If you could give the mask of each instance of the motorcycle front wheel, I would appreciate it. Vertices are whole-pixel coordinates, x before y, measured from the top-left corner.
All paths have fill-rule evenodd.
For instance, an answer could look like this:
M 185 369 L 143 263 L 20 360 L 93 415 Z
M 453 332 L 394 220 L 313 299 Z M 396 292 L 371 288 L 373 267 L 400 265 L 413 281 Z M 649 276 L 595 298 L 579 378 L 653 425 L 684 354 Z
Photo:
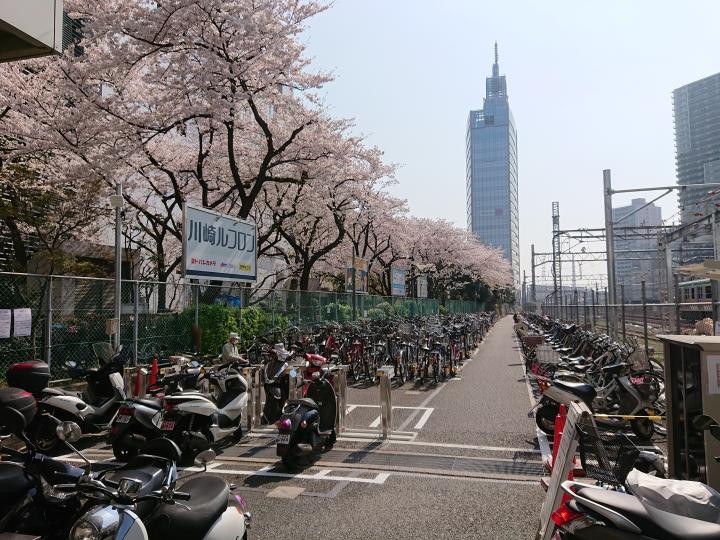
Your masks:
M 651 441 L 654 434 L 654 423 L 652 420 L 645 418 L 637 418 L 632 420 L 631 421 L 631 428 L 633 432 L 641 441 L 646 442 Z
M 31 430 L 30 437 L 39 452 L 49 455 L 60 449 L 62 443 L 58 437 L 56 431 L 58 424 L 58 420 L 51 416 L 47 415 L 40 415 L 39 419 Z
M 547 435 L 553 435 L 555 427 L 555 419 L 558 413 L 558 407 L 554 404 L 546 404 L 536 409 L 535 418 L 537 427 Z

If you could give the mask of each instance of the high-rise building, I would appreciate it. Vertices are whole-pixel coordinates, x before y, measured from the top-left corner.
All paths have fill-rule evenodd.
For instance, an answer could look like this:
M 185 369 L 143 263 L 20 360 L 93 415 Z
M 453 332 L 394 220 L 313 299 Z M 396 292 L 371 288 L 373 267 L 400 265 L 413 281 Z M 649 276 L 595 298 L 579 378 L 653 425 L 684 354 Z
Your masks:
M 676 147 L 676 168 L 678 184 L 720 183 L 720 73 L 719 73 L 673 90 L 673 105 Z M 720 197 L 709 195 L 708 191 L 716 191 L 716 188 L 707 188 L 697 187 L 679 191 L 679 202 L 682 224 L 688 223 L 714 210 L 715 203 L 719 201 Z
M 466 141 L 467 219 L 469 229 L 485 244 L 502 249 L 506 258 L 511 264 L 515 289 L 520 289 L 519 231 L 517 138 L 514 120 L 509 105 L 505 76 L 500 75 L 496 42 L 495 47 L 495 61 L 492 67 L 492 76 L 486 79 L 486 92 L 482 110 L 471 110 L 468 119 Z
M 636 303 L 642 302 L 641 289 L 642 281 L 646 281 L 646 298 L 648 302 L 660 300 L 660 292 L 662 284 L 661 265 L 661 260 L 648 250 L 657 250 L 657 239 L 648 234 L 648 238 L 638 238 L 626 239 L 621 237 L 615 238 L 615 264 L 618 299 L 620 294 L 620 285 L 623 285 L 623 294 L 625 302 Z M 662 223 L 661 208 L 653 204 L 643 207 L 646 203 L 644 198 L 632 199 L 631 205 L 613 208 L 613 222 L 623 220 L 617 225 L 625 227 L 660 226 Z

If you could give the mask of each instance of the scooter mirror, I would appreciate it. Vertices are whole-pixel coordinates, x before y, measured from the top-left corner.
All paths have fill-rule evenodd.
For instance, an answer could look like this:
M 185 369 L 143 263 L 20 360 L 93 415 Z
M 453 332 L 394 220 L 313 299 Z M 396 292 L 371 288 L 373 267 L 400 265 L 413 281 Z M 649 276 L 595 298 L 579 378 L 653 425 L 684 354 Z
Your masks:
M 61 440 L 65 442 L 75 442 L 80 439 L 82 433 L 81 429 L 77 423 L 71 422 L 62 422 L 57 426 L 56 431 L 57 437 Z
M 194 464 L 199 467 L 206 467 L 208 463 L 209 463 L 215 460 L 217 456 L 213 450 L 209 449 L 198 453 L 194 460 Z
M 714 425 L 717 425 L 717 422 L 711 417 L 707 415 L 699 415 L 692 420 L 693 427 L 698 430 L 706 430 L 710 428 Z

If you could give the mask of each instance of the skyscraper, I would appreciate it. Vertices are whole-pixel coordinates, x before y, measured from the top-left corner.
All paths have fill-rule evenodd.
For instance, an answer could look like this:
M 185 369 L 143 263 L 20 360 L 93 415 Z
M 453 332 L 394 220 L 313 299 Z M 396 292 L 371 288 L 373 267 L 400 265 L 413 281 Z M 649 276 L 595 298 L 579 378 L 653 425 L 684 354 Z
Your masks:
M 467 216 L 468 228 L 485 244 L 502 249 L 506 258 L 511 264 L 515 289 L 520 288 L 517 140 L 514 120 L 509 106 L 505 76 L 500 76 L 497 43 L 495 43 L 495 61 L 492 67 L 492 76 L 486 79 L 486 92 L 482 110 L 470 110 L 468 119 L 466 141 Z
M 674 90 L 673 95 L 673 105 L 676 146 L 676 168 L 678 184 L 720 183 L 720 72 Z M 682 224 L 688 223 L 713 210 L 718 197 L 709 197 L 708 193 L 716 188 L 687 188 L 679 193 L 679 202 Z
M 642 280 L 646 281 L 646 298 L 648 302 L 660 301 L 661 270 L 660 258 L 647 256 L 650 250 L 657 249 L 657 239 L 651 236 L 647 238 L 633 238 L 619 237 L 615 239 L 616 261 L 615 265 L 618 296 L 622 284 L 625 302 L 638 303 L 642 301 L 641 284 Z M 661 208 L 652 203 L 642 208 L 647 203 L 644 198 L 632 199 L 631 205 L 612 208 L 614 222 L 623 221 L 618 225 L 625 227 L 658 226 L 662 225 Z

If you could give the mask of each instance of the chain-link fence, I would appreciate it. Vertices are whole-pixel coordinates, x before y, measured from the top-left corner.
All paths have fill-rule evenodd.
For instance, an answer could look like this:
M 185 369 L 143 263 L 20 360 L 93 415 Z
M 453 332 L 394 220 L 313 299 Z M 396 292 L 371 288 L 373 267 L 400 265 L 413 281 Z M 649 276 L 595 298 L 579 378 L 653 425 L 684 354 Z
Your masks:
M 325 321 L 347 322 L 356 319 L 378 319 L 397 316 L 426 316 L 442 313 L 470 313 L 483 311 L 482 303 L 448 300 L 442 308 L 437 300 L 367 295 L 342 293 L 263 289 L 226 284 L 221 285 L 136 281 L 122 281 L 120 338 L 125 358 L 131 362 L 144 363 L 156 356 L 163 358 L 175 353 L 191 351 L 198 342 L 203 353 L 218 354 L 229 332 L 238 332 L 245 345 L 256 336 L 277 328 L 311 325 Z M 114 280 L 99 278 L 0 273 L 0 310 L 31 309 L 30 336 L 19 336 L 14 324 L 9 338 L 0 326 L 0 384 L 8 366 L 18 361 L 41 359 L 50 364 L 53 379 L 64 378 L 68 362 L 87 367 L 97 365 L 92 350 L 93 342 L 110 341 L 115 297 Z

